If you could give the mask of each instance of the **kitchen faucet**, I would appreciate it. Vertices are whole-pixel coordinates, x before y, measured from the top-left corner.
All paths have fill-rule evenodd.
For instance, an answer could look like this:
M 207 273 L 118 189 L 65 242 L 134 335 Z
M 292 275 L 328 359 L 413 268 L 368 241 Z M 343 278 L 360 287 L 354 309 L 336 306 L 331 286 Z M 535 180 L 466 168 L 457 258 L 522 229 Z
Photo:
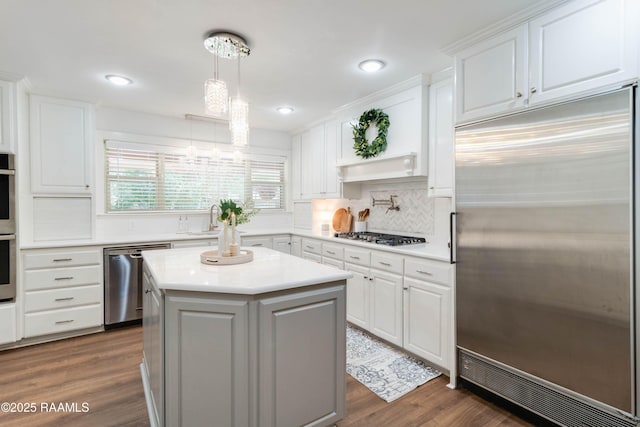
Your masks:
M 214 204 L 212 204 L 210 208 L 210 212 L 209 225 L 208 231 L 214 231 L 217 227 L 216 223 L 217 219 L 220 215 L 220 209 L 218 205 Z M 215 206 L 216 210 L 216 219 L 214 222 L 213 214 L 213 210 Z

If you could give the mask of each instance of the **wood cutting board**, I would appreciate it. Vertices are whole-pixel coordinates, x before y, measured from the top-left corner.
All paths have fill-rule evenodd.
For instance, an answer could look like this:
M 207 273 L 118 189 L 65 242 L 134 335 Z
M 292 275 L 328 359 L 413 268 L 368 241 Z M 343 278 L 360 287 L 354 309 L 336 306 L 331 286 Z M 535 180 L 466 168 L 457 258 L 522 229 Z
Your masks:
M 343 232 L 347 233 L 351 231 L 351 225 L 353 221 L 353 215 L 351 214 L 351 210 L 350 206 L 347 210 L 347 215 L 343 218 L 342 227 L 342 232 Z
M 332 219 L 332 225 L 333 229 L 337 232 L 345 232 L 343 231 L 342 230 L 343 224 L 347 219 L 348 214 L 346 210 L 344 208 L 340 208 L 335 211 L 335 212 Z

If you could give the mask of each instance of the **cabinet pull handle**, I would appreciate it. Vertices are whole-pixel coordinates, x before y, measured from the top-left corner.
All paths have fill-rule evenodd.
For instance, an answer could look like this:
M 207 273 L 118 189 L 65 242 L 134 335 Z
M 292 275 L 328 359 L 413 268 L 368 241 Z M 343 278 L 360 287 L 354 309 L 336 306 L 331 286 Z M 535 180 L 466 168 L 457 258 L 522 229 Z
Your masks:
M 56 321 L 55 324 L 61 324 L 70 323 L 74 321 L 73 319 L 69 319 L 71 320 Z
M 410 288 L 406 287 L 403 287 L 404 290 L 408 290 Z
M 75 278 L 72 276 L 68 276 L 70 277 L 57 277 L 53 279 L 56 281 L 67 280 L 71 280 Z
M 369 279 L 368 277 L 369 281 L 373 281 L 374 279 L 374 277 L 369 277 Z
M 260 247 L 264 245 L 261 243 L 255 243 L 250 246 L 255 247 Z
M 151 290 L 149 289 L 145 289 L 144 293 L 147 294 L 151 292 Z
M 391 264 L 386 262 L 379 261 L 379 264 L 386 266 L 389 266 L 387 267 L 391 266 Z
M 65 301 L 69 301 L 74 299 L 74 297 L 66 297 L 62 298 L 56 298 L 55 300 L 56 302 Z
M 433 273 L 426 271 L 420 270 L 416 270 L 416 272 L 430 276 L 434 275 L 433 274 Z
M 521 92 L 517 92 L 516 94 L 516 98 L 521 98 L 523 96 Z
M 137 306 L 136 311 L 142 311 L 143 309 L 143 307 L 138 307 Z
M 531 94 L 535 94 L 537 92 L 537 88 L 535 87 L 531 87 L 530 92 Z
M 72 261 L 72 258 L 62 258 L 58 259 L 53 259 L 53 262 L 65 262 Z
M 360 260 L 360 257 L 356 256 L 351 256 L 350 254 L 350 258 L 353 259 Z
M 328 254 L 335 255 L 335 252 L 333 251 L 328 250 L 326 251 Z
M 305 245 L 306 248 L 309 249 L 314 249 L 314 247 L 309 245 Z

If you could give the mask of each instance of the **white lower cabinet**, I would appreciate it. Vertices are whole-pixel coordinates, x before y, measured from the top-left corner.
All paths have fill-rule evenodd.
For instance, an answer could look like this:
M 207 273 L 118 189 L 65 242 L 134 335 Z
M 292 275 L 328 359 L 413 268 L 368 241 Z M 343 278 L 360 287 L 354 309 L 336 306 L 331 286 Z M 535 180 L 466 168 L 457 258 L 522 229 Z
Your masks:
M 318 263 L 322 263 L 322 243 L 318 240 L 306 238 L 302 238 L 301 247 L 301 257 L 304 259 L 310 260 Z
M 288 235 L 286 236 L 273 236 L 272 241 L 273 239 L 273 249 L 287 254 L 291 254 L 292 244 L 292 238 Z
M 370 274 L 370 325 L 369 330 L 376 335 L 396 345 L 402 346 L 403 335 L 402 296 L 403 291 L 402 284 L 403 279 L 401 275 L 371 269 Z
M 6 303 L 4 304 L 0 304 L 0 344 L 5 344 L 12 343 L 17 341 L 16 324 L 16 310 L 15 303 Z
M 213 246 L 217 247 L 218 243 L 218 239 L 200 239 L 196 240 L 189 240 L 175 241 L 171 242 L 171 248 L 187 248 L 192 247 L 209 246 Z
M 450 372 L 455 368 L 453 290 L 452 266 L 448 263 L 410 256 L 405 256 L 344 244 L 304 238 L 302 242 L 302 257 L 346 270 L 353 274 L 346 284 L 346 318 L 348 322 L 406 350 Z
M 156 417 L 152 425 L 164 426 L 164 335 L 163 331 L 164 309 L 164 303 L 163 296 L 157 287 L 154 286 L 151 277 L 146 270 L 143 273 L 143 364 L 146 376 L 148 380 L 149 386 L 152 417 Z
M 23 251 L 23 264 L 25 268 L 23 275 L 24 291 L 23 297 L 24 305 L 24 337 L 26 338 L 96 327 L 103 325 L 102 252 L 99 248 L 66 248 L 64 249 L 44 249 Z
M 292 236 L 291 239 L 291 249 L 290 254 L 296 256 L 301 257 L 302 255 L 302 238 L 298 236 Z
M 454 352 L 451 348 L 453 344 L 453 339 L 452 270 L 450 264 L 426 260 L 407 258 L 405 262 L 404 293 L 404 347 L 413 353 L 443 368 L 451 370 L 455 362 L 451 360 Z
M 369 268 L 349 263 L 345 263 L 345 270 L 352 273 L 353 277 L 347 280 L 347 316 L 347 320 L 355 325 L 367 330 L 369 329 Z
M 437 284 L 404 278 L 404 347 L 413 353 L 444 368 L 450 369 L 449 362 L 449 328 L 451 312 L 451 292 L 449 288 Z

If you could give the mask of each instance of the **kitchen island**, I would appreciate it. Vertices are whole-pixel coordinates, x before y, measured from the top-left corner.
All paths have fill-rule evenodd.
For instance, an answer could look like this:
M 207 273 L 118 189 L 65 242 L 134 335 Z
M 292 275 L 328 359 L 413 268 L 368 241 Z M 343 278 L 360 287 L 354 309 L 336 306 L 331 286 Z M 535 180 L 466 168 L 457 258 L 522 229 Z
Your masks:
M 200 255 L 207 247 L 144 251 L 143 304 L 143 360 L 141 370 L 151 425 L 166 426 L 267 426 L 278 427 L 307 425 L 318 426 L 332 425 L 344 416 L 345 400 L 345 284 L 351 273 L 264 248 L 251 248 L 255 258 L 249 263 L 233 265 L 205 265 L 200 262 Z

